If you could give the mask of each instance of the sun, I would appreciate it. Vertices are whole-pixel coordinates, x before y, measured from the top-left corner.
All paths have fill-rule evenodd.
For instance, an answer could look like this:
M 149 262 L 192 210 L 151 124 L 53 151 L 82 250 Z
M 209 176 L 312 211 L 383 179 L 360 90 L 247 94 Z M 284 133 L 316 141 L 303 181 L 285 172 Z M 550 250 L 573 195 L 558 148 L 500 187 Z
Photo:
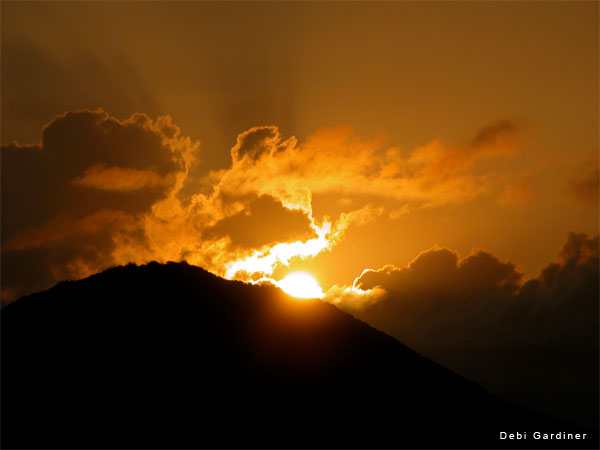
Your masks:
M 289 274 L 282 279 L 277 284 L 283 291 L 292 296 L 299 298 L 309 299 L 310 298 L 321 298 L 325 296 L 322 289 L 314 276 L 307 272 L 301 271 L 296 271 Z

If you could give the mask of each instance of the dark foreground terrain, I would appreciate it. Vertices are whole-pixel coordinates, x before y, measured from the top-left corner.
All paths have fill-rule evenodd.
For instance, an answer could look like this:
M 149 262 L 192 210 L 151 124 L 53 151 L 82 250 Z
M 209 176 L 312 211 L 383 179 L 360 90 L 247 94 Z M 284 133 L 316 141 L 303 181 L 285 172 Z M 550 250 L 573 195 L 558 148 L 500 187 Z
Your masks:
M 323 302 L 292 300 L 275 288 L 252 286 L 220 279 L 199 268 L 185 264 L 117 267 L 81 281 L 61 283 L 50 290 L 23 298 L 2 310 L 2 412 L 2 448 L 82 448 L 303 447 L 430 448 L 491 447 L 598 448 L 598 434 L 527 410 L 504 401 L 405 347 L 399 342 Z M 586 440 L 534 440 L 535 431 L 588 433 Z M 500 431 L 527 433 L 527 440 L 499 440 Z

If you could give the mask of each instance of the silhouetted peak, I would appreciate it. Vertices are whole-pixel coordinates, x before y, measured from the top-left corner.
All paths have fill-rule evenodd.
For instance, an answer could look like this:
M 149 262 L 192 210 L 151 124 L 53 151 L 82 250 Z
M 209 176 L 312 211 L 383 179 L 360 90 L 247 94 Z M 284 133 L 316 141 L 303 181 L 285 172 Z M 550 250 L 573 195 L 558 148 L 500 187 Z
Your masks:
M 581 429 L 512 405 L 407 348 L 396 340 L 322 301 L 293 299 L 272 285 L 259 286 L 225 280 L 188 263 L 153 264 L 119 266 L 79 281 L 62 282 L 51 289 L 18 300 L 2 310 L 3 400 L 2 445 L 10 447 L 475 447 L 523 446 L 497 438 L 500 431 L 532 430 L 553 431 Z M 557 446 L 556 442 L 529 441 L 528 446 Z M 589 441 L 569 441 L 568 446 L 589 446 Z

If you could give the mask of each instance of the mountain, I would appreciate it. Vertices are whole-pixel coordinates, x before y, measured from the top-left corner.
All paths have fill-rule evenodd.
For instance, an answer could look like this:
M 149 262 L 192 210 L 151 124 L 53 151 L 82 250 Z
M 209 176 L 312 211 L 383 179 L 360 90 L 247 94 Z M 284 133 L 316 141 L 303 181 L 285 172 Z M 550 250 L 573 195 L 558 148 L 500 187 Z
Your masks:
M 2 448 L 126 448 L 261 447 L 428 448 L 550 448 L 597 448 L 598 434 L 513 405 L 414 352 L 396 340 L 324 302 L 294 300 L 272 286 L 255 286 L 219 278 L 199 268 L 182 263 L 154 264 L 114 268 L 80 281 L 61 282 L 51 289 L 21 299 L 2 309 Z M 588 433 L 585 440 L 535 440 L 533 432 Z M 499 440 L 500 432 L 527 434 L 527 440 Z

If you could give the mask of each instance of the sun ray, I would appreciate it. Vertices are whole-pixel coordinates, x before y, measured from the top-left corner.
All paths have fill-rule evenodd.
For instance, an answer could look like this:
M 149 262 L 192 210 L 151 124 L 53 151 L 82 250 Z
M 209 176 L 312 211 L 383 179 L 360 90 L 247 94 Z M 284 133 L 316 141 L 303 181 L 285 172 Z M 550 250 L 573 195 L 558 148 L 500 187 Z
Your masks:
M 330 248 L 331 243 L 327 236 L 331 233 L 331 223 L 325 221 L 321 227 L 313 226 L 317 236 L 304 242 L 299 241 L 288 243 L 279 243 L 270 248 L 265 251 L 257 251 L 250 256 L 233 262 L 228 264 L 225 277 L 229 279 L 233 278 L 237 272 L 245 271 L 250 274 L 257 273 L 268 275 L 272 274 L 277 263 L 288 266 L 291 259 L 295 257 L 305 258 L 317 256 L 323 250 Z

